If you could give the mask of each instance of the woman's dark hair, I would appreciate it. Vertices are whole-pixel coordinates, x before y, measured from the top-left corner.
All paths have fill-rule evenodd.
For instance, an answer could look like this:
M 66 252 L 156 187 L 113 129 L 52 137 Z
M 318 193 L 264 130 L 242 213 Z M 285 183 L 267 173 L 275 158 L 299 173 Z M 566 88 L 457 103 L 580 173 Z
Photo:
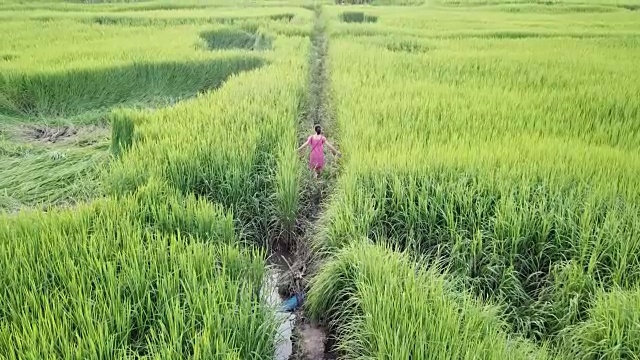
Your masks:
M 319 135 L 320 135 L 322 130 L 320 125 L 316 125 L 315 128 L 315 132 Z

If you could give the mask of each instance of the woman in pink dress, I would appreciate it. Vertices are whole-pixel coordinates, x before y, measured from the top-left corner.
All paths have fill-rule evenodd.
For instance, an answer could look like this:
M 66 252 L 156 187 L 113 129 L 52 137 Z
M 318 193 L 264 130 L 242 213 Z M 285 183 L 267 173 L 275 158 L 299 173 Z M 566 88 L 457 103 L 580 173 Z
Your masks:
M 333 153 L 340 155 L 340 152 L 335 149 L 327 140 L 322 134 L 322 130 L 320 126 L 316 124 L 315 129 L 316 134 L 309 136 L 307 140 L 298 150 L 299 151 L 303 150 L 307 145 L 311 148 L 309 162 L 309 168 L 314 171 L 314 176 L 317 177 L 324 167 L 325 163 L 324 152 L 324 145 L 326 144 Z

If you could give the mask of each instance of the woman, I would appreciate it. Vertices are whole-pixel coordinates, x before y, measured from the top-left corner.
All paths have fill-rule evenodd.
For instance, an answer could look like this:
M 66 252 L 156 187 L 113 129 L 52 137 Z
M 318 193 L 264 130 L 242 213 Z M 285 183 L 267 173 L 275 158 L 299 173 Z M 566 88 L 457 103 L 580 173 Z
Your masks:
M 324 167 L 325 162 L 324 155 L 324 145 L 326 144 L 333 153 L 339 156 L 340 152 L 335 149 L 327 140 L 322 134 L 322 130 L 320 125 L 316 125 L 315 130 L 316 134 L 309 136 L 307 140 L 298 150 L 299 151 L 303 150 L 308 144 L 311 149 L 310 154 L 309 164 L 309 168 L 314 171 L 314 176 L 317 177 Z

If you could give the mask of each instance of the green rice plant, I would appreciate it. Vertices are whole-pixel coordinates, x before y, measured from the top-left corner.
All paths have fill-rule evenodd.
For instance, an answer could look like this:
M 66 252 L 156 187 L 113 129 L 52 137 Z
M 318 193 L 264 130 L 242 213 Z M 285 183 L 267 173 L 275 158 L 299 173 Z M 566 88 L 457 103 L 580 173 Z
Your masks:
M 441 176 L 431 175 L 416 176 L 399 174 L 385 176 L 374 173 L 346 179 L 331 212 L 327 214 L 326 246 L 336 249 L 360 235 L 395 243 L 397 246 L 435 257 L 445 256 L 445 263 L 454 271 L 464 276 L 482 297 L 492 297 L 507 301 L 515 311 L 513 321 L 532 309 L 532 302 L 543 304 L 550 299 L 539 291 L 550 285 L 551 267 L 573 258 L 586 276 L 599 283 L 636 284 L 638 280 L 637 234 L 638 222 L 636 207 L 593 205 L 580 202 L 580 198 L 589 198 L 578 192 L 551 192 L 540 185 L 536 188 L 520 187 L 516 196 L 512 190 L 502 193 L 513 180 L 496 181 L 495 187 L 489 187 L 489 180 L 467 172 Z M 524 330 L 535 322 L 551 321 L 554 317 L 542 312 L 521 322 Z M 558 220 L 573 216 L 580 216 L 575 225 Z M 570 199 L 564 202 L 549 202 L 549 198 Z M 560 302 L 554 302 L 555 310 L 561 314 Z M 557 283 L 552 289 L 561 289 Z M 606 262 L 600 259 L 617 259 Z M 577 207 L 570 207 L 575 200 Z
M 140 126 L 136 126 L 143 141 L 136 143 L 115 163 L 105 181 L 111 193 L 120 194 L 131 192 L 148 178 L 154 176 L 165 180 L 185 194 L 192 193 L 231 208 L 245 231 L 265 242 L 271 230 L 278 231 L 292 226 L 298 189 L 295 150 L 295 132 L 301 98 L 300 92 L 304 84 L 305 59 L 294 51 L 307 52 L 308 42 L 302 38 L 275 39 L 276 48 L 280 49 L 275 55 L 272 65 L 256 71 L 236 76 L 217 92 L 207 94 L 143 116 Z M 271 227 L 272 219 L 282 222 L 282 226 Z M 174 119 L 190 119 L 185 122 L 175 122 Z M 272 201 L 275 192 L 277 201 Z
M 203 240 L 210 240 L 232 244 L 239 242 L 234 235 L 235 231 L 233 218 L 219 206 L 214 206 L 202 199 L 198 199 L 193 195 L 181 196 L 179 192 L 160 181 L 151 179 L 148 183 L 142 186 L 132 195 L 122 198 L 125 202 L 129 199 L 135 203 L 126 207 L 131 215 L 137 217 L 147 228 L 172 234 L 185 234 L 198 237 Z
M 475 41 L 470 43 L 458 42 L 470 37 L 475 38 L 482 37 L 490 39 L 492 34 L 496 34 L 504 39 L 509 33 L 518 36 L 541 37 L 583 39 L 594 39 L 596 43 L 606 42 L 604 38 L 617 37 L 616 43 L 621 44 L 627 43 L 633 49 L 639 29 L 636 12 L 623 10 L 613 4 L 604 7 L 609 11 L 597 12 L 587 12 L 564 5 L 525 7 L 516 4 L 506 5 L 474 7 L 463 6 L 455 9 L 442 8 L 437 6 L 408 8 L 402 7 L 366 7 L 366 14 L 378 17 L 378 22 L 353 26 L 353 24 L 332 21 L 330 28 L 332 34 L 343 36 L 357 36 L 359 40 L 366 40 L 370 36 L 381 36 L 390 41 L 396 41 L 402 38 L 435 39 L 451 39 L 459 41 L 447 42 L 460 51 L 458 55 L 472 55 L 471 49 L 486 49 L 488 44 Z M 522 47 L 517 51 L 522 56 L 533 54 L 545 59 L 544 52 L 536 51 L 528 45 L 545 46 L 544 42 L 527 41 L 527 42 L 500 42 L 495 44 L 507 51 L 509 46 Z M 547 47 L 557 57 L 567 57 L 579 49 L 568 50 L 576 46 L 575 41 L 570 41 L 566 49 L 553 46 Z M 347 9 L 339 6 L 326 8 L 326 13 L 335 19 Z M 590 51 L 590 60 L 603 54 L 596 51 Z M 590 44 L 578 43 L 588 48 Z M 365 9 L 352 8 L 355 11 Z M 514 8 L 521 11 L 509 11 Z M 513 57 L 517 52 L 512 52 Z
M 593 276 L 586 273 L 580 266 L 577 261 L 570 261 L 566 263 L 557 265 L 550 271 L 552 280 L 552 284 L 548 287 L 542 290 L 541 298 L 546 300 L 536 305 L 549 314 L 547 326 L 551 329 L 550 332 L 559 334 L 571 326 L 588 317 L 587 313 L 594 297 L 598 293 L 599 288 Z
M 258 22 L 263 26 L 271 24 L 290 24 L 302 21 L 308 23 L 312 16 L 309 11 L 283 3 L 266 6 L 240 8 L 236 6 L 218 8 L 213 11 L 205 4 L 196 4 L 178 3 L 165 6 L 156 2 L 146 2 L 137 5 L 121 6 L 77 6 L 68 4 L 64 8 L 50 4 L 39 5 L 35 4 L 25 4 L 14 6 L 0 6 L 0 17 L 9 21 L 21 20 L 31 20 L 46 24 L 61 20 L 72 20 L 76 22 L 106 26 L 126 27 L 130 26 L 141 27 L 151 26 L 158 28 L 183 25 L 225 24 L 230 25 L 247 21 Z
M 43 147 L 31 145 L 21 145 L 14 142 L 4 142 L 0 141 L 0 193 L 0 213 L 4 211 L 12 212 L 24 207 L 43 205 L 52 205 L 59 206 L 70 205 L 90 199 L 101 193 L 101 189 L 99 185 L 100 172 L 108 162 L 109 158 L 107 146 L 102 141 L 90 146 L 77 148 L 55 147 Z
M 23 196 L 28 206 L 43 200 L 43 182 L 63 200 L 85 178 L 107 195 L 88 204 L 73 202 L 73 209 L 25 210 L 0 216 L 0 281 L 7 286 L 0 292 L 0 301 L 6 305 L 0 312 L 0 351 L 6 359 L 37 358 L 140 358 L 265 359 L 273 357 L 275 330 L 273 311 L 259 295 L 265 276 L 265 251 L 254 247 L 256 241 L 268 239 L 275 231 L 289 231 L 296 223 L 300 163 L 295 155 L 296 129 L 304 85 L 308 40 L 300 36 L 283 37 L 267 31 L 261 24 L 295 21 L 278 10 L 227 11 L 221 12 L 242 19 L 248 13 L 281 17 L 259 20 L 235 20 L 244 29 L 273 40 L 274 49 L 253 56 L 245 50 L 202 51 L 198 35 L 204 30 L 196 18 L 174 27 L 147 26 L 135 28 L 123 21 L 109 26 L 85 21 L 101 14 L 61 12 L 0 11 L 0 17 L 11 21 L 0 26 L 10 36 L 0 39 L 1 48 L 17 49 L 24 62 L 2 62 L 0 94 L 1 117 L 17 123 L 45 119 L 72 123 L 109 122 L 112 127 L 112 151 L 118 155 L 98 179 L 81 172 L 69 181 L 66 177 L 38 178 L 31 184 L 22 177 L 7 177 L 11 193 L 6 202 L 14 209 L 15 189 L 28 185 L 30 193 Z M 0 160 L 11 159 L 2 175 L 16 175 L 16 164 L 25 167 L 31 147 L 18 143 L 16 138 L 6 139 L 2 126 Z M 28 175 L 45 174 L 49 167 L 66 174 L 77 169 L 64 162 L 62 169 L 37 157 Z M 70 149 L 71 140 L 56 148 L 55 161 Z M 194 14 L 186 12 L 169 15 L 170 21 Z M 100 143 L 100 155 L 108 156 L 106 143 Z M 300 29 L 310 28 L 301 18 L 296 26 Z M 201 12 L 194 17 L 211 17 L 210 12 Z M 32 56 L 40 55 L 39 66 Z
M 640 224 L 637 174 L 640 170 L 638 127 L 640 82 L 633 62 L 638 53 L 636 15 L 618 11 L 604 14 L 510 14 L 489 9 L 481 11 L 407 8 L 367 9 L 368 13 L 380 16 L 378 23 L 352 27 L 339 21 L 340 7 L 330 7 L 326 13 L 331 40 L 330 61 L 332 68 L 331 86 L 345 160 L 334 198 L 322 220 L 322 230 L 315 245 L 318 250 L 330 254 L 362 238 L 391 245 L 441 264 L 479 298 L 503 304 L 503 316 L 515 331 L 531 339 L 561 344 L 560 330 L 585 321 L 596 292 L 615 286 L 634 290 L 640 281 L 639 235 Z M 395 46 L 402 43 L 422 46 L 429 51 L 414 51 L 415 47 Z M 584 20 L 611 19 L 600 27 Z
M 111 126 L 112 130 L 111 137 L 111 150 L 115 156 L 119 156 L 124 151 L 131 147 L 133 141 L 135 124 L 131 118 L 115 112 L 111 119 Z
M 498 0 L 440 0 L 439 3 L 450 5 L 475 6 L 484 5 L 489 5 L 510 3 L 515 4 L 537 4 L 546 6 L 550 6 L 566 4 L 587 4 L 610 5 L 615 5 L 634 4 L 633 1 L 600 0 L 578 1 L 580 0 L 518 0 L 514 1 Z
M 144 356 L 170 358 L 227 358 L 231 353 L 242 358 L 264 359 L 272 356 L 275 325 L 272 312 L 257 297 L 264 274 L 264 252 L 248 249 L 237 248 L 231 215 L 220 208 L 192 198 L 180 200 L 180 196 L 159 182 L 152 182 L 134 195 L 118 199 L 108 198 L 71 210 L 42 213 L 37 211 L 27 212 L 14 217 L 0 217 L 1 280 L 4 285 L 0 298 L 4 305 L 0 311 L 0 350 L 7 359 L 67 357 L 134 358 Z
M 266 14 L 248 12 L 240 13 L 230 13 L 226 14 L 223 12 L 212 15 L 207 12 L 186 12 L 181 14 L 185 17 L 173 16 L 157 16 L 166 14 L 160 13 L 155 16 L 147 16 L 146 14 L 132 13 L 107 14 L 93 17 L 78 16 L 78 20 L 84 22 L 91 24 L 123 26 L 147 26 L 162 27 L 195 24 L 219 24 L 234 25 L 257 24 L 261 26 L 267 26 L 276 22 L 288 24 L 297 16 L 292 13 L 275 13 L 271 11 L 264 13 Z
M 589 311 L 589 317 L 583 322 L 563 330 L 562 334 L 566 337 L 566 345 L 574 357 L 578 359 L 638 359 L 640 355 L 640 332 L 638 325 L 640 319 L 637 311 L 640 294 L 640 288 L 629 290 L 614 289 L 609 292 L 600 292 L 595 296 L 593 305 Z
M 335 0 L 335 4 L 344 5 L 369 5 L 390 6 L 413 5 L 421 5 L 425 4 L 425 0 Z
M 0 113 L 15 115 L 46 117 L 70 117 L 115 106 L 154 107 L 172 105 L 181 100 L 218 87 L 232 74 L 264 65 L 265 58 L 249 55 L 244 51 L 209 52 L 201 50 L 199 35 L 203 29 L 195 23 L 166 28 L 153 26 L 137 29 L 122 25 L 106 27 L 80 22 L 84 15 L 64 14 L 44 23 L 18 18 L 0 25 L 7 37 L 0 39 L 0 48 L 9 49 L 23 60 L 0 62 Z M 265 10 L 266 21 L 252 20 L 251 11 L 243 17 L 236 16 L 242 27 L 250 27 L 253 39 L 261 49 L 271 42 L 263 27 L 279 21 L 269 19 L 283 14 Z M 144 14 L 137 17 L 153 19 L 164 16 L 176 16 L 172 11 L 158 14 Z M 238 27 L 230 28 L 219 24 L 209 30 L 226 32 L 241 31 Z M 305 25 L 304 12 L 298 11 L 298 28 Z M 186 19 L 193 19 L 203 15 L 185 12 Z M 238 11 L 229 11 L 228 15 L 239 15 Z
M 92 110 L 98 110 L 117 105 L 132 105 L 149 100 L 168 98 L 172 101 L 220 86 L 225 78 L 235 73 L 255 68 L 262 64 L 261 59 L 255 58 L 234 57 L 213 62 L 135 64 L 116 68 L 69 71 L 58 74 L 40 74 L 32 76 L 6 74 L 0 82 L 0 91 L 8 96 L 9 109 L 17 108 L 22 113 L 28 116 L 53 117 L 66 117 Z
M 232 0 L 164 0 L 142 1 L 76 1 L 54 0 L 38 0 L 26 2 L 15 0 L 5 0 L 0 6 L 0 10 L 25 12 L 37 10 L 44 10 L 62 12 L 82 12 L 86 13 L 115 12 L 157 12 L 161 10 L 181 11 L 206 9 L 210 12 L 214 10 L 225 15 L 231 12 L 238 14 L 265 13 L 273 12 L 280 8 L 297 9 L 292 7 L 308 4 L 308 0 L 244 0 L 240 1 Z
M 92 14 L 56 14 L 40 28 L 33 29 L 31 21 L 18 19 L 3 27 L 11 36 L 2 39 L 3 47 L 20 49 L 20 56 L 32 59 L 34 43 L 42 43 L 37 52 L 44 65 L 35 72 L 36 64 L 27 62 L 3 64 L 1 105 L 4 112 L 23 119 L 27 117 L 64 117 L 75 124 L 106 120 L 112 124 L 112 151 L 121 158 L 105 177 L 108 192 L 116 194 L 130 193 L 148 180 L 151 175 L 171 180 L 181 191 L 219 201 L 237 210 L 240 225 L 254 234 L 263 234 L 275 222 L 283 224 L 273 228 L 291 228 L 297 211 L 294 139 L 305 69 L 305 40 L 299 37 L 275 39 L 262 25 L 296 20 L 298 28 L 311 28 L 304 18 L 308 11 L 288 8 L 283 18 L 283 9 L 251 9 L 245 12 L 229 9 L 216 14 L 218 21 L 232 16 L 238 27 L 232 29 L 218 25 L 211 30 L 233 34 L 249 29 L 254 44 L 277 43 L 279 49 L 250 56 L 246 50 L 205 51 L 197 46 L 202 28 L 188 22 L 183 26 L 133 29 L 122 24 L 107 27 L 81 22 Z M 118 13 L 125 18 L 197 18 L 208 13 L 185 11 L 174 13 Z M 227 80 L 241 81 L 219 96 L 210 92 Z M 238 73 L 263 66 L 272 63 L 268 71 L 253 74 L 248 77 L 233 77 Z M 142 163 L 138 166 L 122 157 L 124 150 L 130 150 Z M 274 191 L 282 202 L 271 202 Z M 198 100 L 182 103 L 183 99 L 196 96 Z M 150 107 L 166 107 L 158 111 L 148 111 Z M 60 33 L 68 35 L 61 39 L 52 35 Z M 61 182 L 51 182 L 52 186 L 62 186 Z M 182 159 L 175 163 L 167 157 Z M 262 16 L 268 20 L 253 21 Z M 291 147 L 289 155 L 282 150 Z M 258 88 L 256 83 L 269 84 Z
M 301 168 L 298 156 L 290 150 L 295 147 L 296 135 L 292 133 L 289 140 L 283 146 L 278 153 L 274 184 L 275 191 L 271 200 L 275 203 L 274 211 L 275 218 L 272 220 L 276 226 L 280 228 L 281 233 L 279 238 L 282 239 L 279 243 L 294 246 L 294 234 L 297 225 L 298 215 L 300 208 L 301 184 Z
M 327 263 L 313 280 L 306 304 L 307 313 L 317 319 L 324 319 L 331 324 L 339 337 L 338 347 L 345 358 L 356 359 L 446 359 L 547 359 L 553 357 L 545 351 L 519 338 L 507 335 L 508 328 L 500 318 L 498 308 L 482 304 L 470 296 L 459 292 L 459 286 L 451 281 L 444 278 L 436 267 L 422 268 L 415 265 L 406 255 L 394 252 L 384 246 L 375 246 L 362 241 L 356 241 L 341 250 Z

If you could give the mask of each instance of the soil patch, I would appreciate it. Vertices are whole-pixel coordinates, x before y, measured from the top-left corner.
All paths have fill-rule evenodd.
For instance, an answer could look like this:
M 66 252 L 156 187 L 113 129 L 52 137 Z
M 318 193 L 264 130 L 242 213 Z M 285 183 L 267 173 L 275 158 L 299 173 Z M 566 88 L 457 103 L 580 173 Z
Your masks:
M 300 346 L 303 353 L 302 357 L 306 359 L 325 359 L 325 349 L 326 337 L 325 332 L 319 326 L 309 323 L 303 323 L 300 330 L 301 338 L 301 342 Z
M 109 129 L 105 126 L 90 125 L 86 126 L 58 125 L 30 125 L 21 127 L 15 131 L 11 131 L 14 135 L 14 137 L 28 142 L 35 142 L 43 144 L 63 144 L 82 147 L 90 146 L 102 142 L 106 141 L 109 135 Z
M 34 140 L 55 143 L 63 139 L 68 138 L 77 134 L 77 129 L 69 126 L 52 127 L 44 126 L 40 126 L 36 127 L 32 127 L 28 129 L 27 134 L 29 138 Z

